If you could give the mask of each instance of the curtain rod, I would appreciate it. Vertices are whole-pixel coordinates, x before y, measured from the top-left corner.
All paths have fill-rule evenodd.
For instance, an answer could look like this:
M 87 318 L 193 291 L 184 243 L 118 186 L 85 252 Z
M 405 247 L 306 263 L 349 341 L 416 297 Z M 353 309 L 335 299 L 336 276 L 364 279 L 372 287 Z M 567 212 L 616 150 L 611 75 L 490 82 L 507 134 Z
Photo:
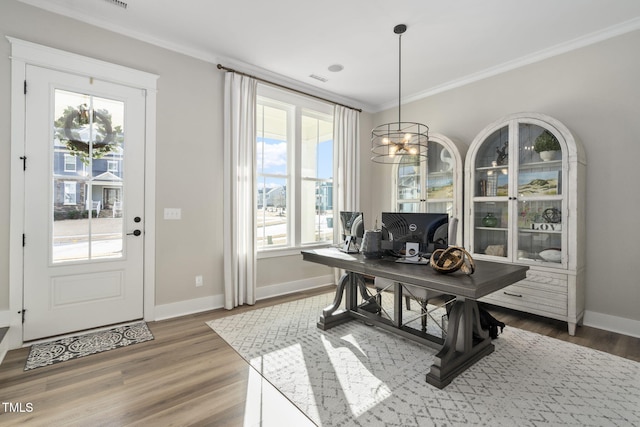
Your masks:
M 230 72 L 249 77 L 264 83 L 281 88 L 300 94 L 318 99 L 335 105 L 338 105 L 355 110 L 355 111 L 362 112 L 362 109 L 354 108 L 350 106 L 343 104 L 315 95 L 311 94 L 279 84 L 251 75 L 244 73 L 228 67 L 226 67 L 220 64 L 216 64 L 218 69 Z

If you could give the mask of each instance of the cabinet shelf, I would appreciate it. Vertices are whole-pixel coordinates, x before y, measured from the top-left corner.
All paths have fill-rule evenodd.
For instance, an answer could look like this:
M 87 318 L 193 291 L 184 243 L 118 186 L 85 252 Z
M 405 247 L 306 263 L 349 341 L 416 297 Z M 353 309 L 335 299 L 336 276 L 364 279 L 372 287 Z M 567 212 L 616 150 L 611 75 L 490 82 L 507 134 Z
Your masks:
M 476 196 L 472 198 L 474 202 L 507 202 L 510 198 L 506 196 Z
M 518 228 L 518 232 L 522 233 L 541 234 L 562 234 L 562 230 L 536 230 L 525 228 Z
M 453 175 L 453 171 L 449 170 L 451 171 L 444 171 L 432 172 L 428 172 L 427 177 L 446 177 L 451 176 Z
M 450 198 L 428 198 L 427 200 L 426 198 L 426 203 L 442 203 L 451 202 L 454 200 Z
M 525 163 L 521 163 L 518 167 L 522 170 L 538 168 L 544 167 L 550 169 L 561 169 L 562 165 L 562 160 L 552 160 L 548 161 L 532 162 Z
M 491 227 L 479 226 L 474 228 L 477 230 L 481 230 L 496 231 L 508 232 L 509 230 L 508 228 L 496 227 Z
M 507 165 L 500 165 L 496 166 L 484 166 L 478 167 L 477 166 L 476 171 L 500 171 L 504 169 L 508 169 L 509 166 Z

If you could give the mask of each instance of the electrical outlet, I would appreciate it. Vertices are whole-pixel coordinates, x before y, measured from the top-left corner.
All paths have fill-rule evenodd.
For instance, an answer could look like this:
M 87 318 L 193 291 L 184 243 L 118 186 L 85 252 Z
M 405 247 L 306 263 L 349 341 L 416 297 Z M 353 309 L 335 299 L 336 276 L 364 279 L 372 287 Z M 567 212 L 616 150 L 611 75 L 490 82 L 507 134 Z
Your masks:
M 181 208 L 164 208 L 164 219 L 167 220 L 180 220 L 181 218 Z
M 195 278 L 195 285 L 196 287 L 200 287 L 203 286 L 203 276 L 201 275 L 197 275 Z

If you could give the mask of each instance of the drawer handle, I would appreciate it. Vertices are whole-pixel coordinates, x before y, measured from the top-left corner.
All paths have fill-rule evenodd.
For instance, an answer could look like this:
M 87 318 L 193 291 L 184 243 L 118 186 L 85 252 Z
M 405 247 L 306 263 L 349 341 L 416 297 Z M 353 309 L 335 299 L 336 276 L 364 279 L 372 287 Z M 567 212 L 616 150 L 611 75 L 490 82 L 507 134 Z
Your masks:
M 514 294 L 504 291 L 504 294 L 510 296 L 521 298 L 524 297 L 520 294 Z

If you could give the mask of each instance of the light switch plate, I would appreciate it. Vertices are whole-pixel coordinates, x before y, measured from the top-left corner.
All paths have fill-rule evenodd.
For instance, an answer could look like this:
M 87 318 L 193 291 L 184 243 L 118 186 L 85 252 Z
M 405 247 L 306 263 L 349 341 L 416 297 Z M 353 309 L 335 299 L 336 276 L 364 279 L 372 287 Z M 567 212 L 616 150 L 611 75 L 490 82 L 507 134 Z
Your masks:
M 181 208 L 164 208 L 164 219 L 167 220 L 180 220 L 181 218 Z

